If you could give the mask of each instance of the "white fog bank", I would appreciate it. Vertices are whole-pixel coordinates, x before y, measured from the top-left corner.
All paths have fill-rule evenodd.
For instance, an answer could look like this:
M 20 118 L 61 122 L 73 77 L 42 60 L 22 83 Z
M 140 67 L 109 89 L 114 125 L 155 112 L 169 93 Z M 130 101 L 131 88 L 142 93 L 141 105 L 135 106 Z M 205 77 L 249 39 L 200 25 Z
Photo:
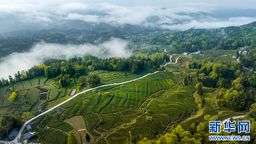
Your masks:
M 0 63 L 0 76 L 6 79 L 10 76 L 8 75 L 15 76 L 13 75 L 19 71 L 26 70 L 27 70 L 35 65 L 38 65 L 44 62 L 45 60 L 50 59 L 59 59 L 83 56 L 86 54 L 90 54 L 101 58 L 115 57 L 119 57 L 126 58 L 130 56 L 131 56 L 131 52 L 130 52 L 126 49 L 128 44 L 127 41 L 115 38 L 113 38 L 108 41 L 98 45 L 85 44 L 81 45 L 71 45 L 51 44 L 43 42 L 36 44 L 29 52 L 17 53 L 12 53 L 11 55 L 4 57 Z

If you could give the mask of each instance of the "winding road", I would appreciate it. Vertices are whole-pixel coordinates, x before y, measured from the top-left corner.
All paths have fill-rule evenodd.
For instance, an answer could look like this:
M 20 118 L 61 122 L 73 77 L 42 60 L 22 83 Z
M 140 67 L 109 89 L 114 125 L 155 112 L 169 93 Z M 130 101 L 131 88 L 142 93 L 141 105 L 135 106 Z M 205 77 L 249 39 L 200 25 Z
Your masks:
M 17 144 L 19 143 L 18 140 L 21 136 L 22 131 L 25 129 L 26 125 L 33 121 L 39 117 L 46 114 L 51 111 L 66 103 L 82 94 L 83 94 L 89 91 L 100 88 L 110 86 L 119 85 L 131 82 L 142 79 L 150 75 L 155 74 L 159 72 L 165 72 L 163 71 L 157 71 L 153 73 L 149 73 L 141 77 L 131 80 L 118 83 L 110 84 L 108 84 L 92 88 L 81 92 L 77 94 L 65 101 L 51 108 L 32 118 L 25 122 L 21 128 L 20 129 L 15 139 L 11 141 L 2 141 L 1 139 L 0 144 Z M 179 58 L 179 56 L 175 61 L 175 63 L 172 63 L 172 59 L 171 61 L 172 56 L 170 56 L 170 62 L 167 63 L 163 66 L 166 66 L 168 64 L 176 64 Z
M 236 116 L 232 117 L 233 120 L 241 118 L 244 118 L 245 116 L 246 115 L 242 115 L 240 116 Z M 224 124 L 224 122 L 229 121 L 230 121 L 231 117 L 228 118 L 223 120 L 221 123 Z
M 243 68 L 249 71 L 256 73 L 256 71 L 254 71 L 250 69 L 243 66 Z M 240 63 L 240 62 L 239 58 L 241 57 L 237 58 L 237 62 Z
M 176 59 L 174 63 L 172 61 L 172 55 L 170 55 L 170 62 L 167 63 L 163 66 L 167 66 L 169 64 L 177 64 L 177 62 L 179 58 L 180 57 L 176 58 Z

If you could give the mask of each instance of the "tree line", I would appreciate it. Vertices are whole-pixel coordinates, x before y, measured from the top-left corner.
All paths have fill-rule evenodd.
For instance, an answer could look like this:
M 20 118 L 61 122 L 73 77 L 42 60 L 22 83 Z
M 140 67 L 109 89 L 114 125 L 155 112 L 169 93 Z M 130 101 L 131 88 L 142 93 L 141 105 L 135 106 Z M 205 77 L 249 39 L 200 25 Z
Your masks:
M 256 47 L 256 34 L 255 30 L 256 22 L 238 27 L 233 26 L 224 28 L 212 29 L 195 29 L 191 28 L 191 29 L 184 31 L 180 31 L 171 33 L 159 33 L 158 35 L 154 35 L 146 37 L 136 37 L 130 40 L 131 42 L 135 43 L 155 45 L 172 45 L 167 50 L 172 53 L 193 52 L 200 50 L 218 49 L 231 50 L 235 50 L 241 47 L 248 46 L 252 48 Z
M 35 66 L 26 71 L 17 72 L 14 77 L 10 76 L 8 80 L 3 78 L 0 82 L 0 87 L 6 86 L 24 80 L 32 79 L 32 78 L 40 76 L 44 76 L 48 78 L 54 78 L 55 82 L 58 82 L 62 86 L 66 86 L 70 82 L 70 78 L 76 79 L 77 81 L 79 77 L 83 75 L 87 75 L 89 71 L 99 70 L 116 71 L 129 71 L 135 74 L 142 70 L 151 69 L 156 69 L 160 67 L 160 65 L 166 63 L 166 61 L 169 61 L 169 56 L 165 52 L 161 53 L 155 53 L 149 56 L 141 54 L 136 55 L 131 57 L 127 59 L 121 58 L 107 58 L 103 59 L 93 56 L 89 56 L 73 58 L 66 60 L 56 60 L 58 59 L 49 60 L 37 66 Z
M 241 63 L 233 62 L 229 64 L 217 63 L 193 62 L 188 63 L 188 68 L 199 69 L 196 74 L 194 79 L 192 79 L 188 76 L 184 78 L 184 84 L 187 85 L 192 81 L 197 83 L 196 89 L 199 95 L 202 95 L 203 91 L 202 90 L 202 86 L 210 87 L 218 89 L 221 94 L 217 97 L 216 104 L 223 106 L 236 111 L 245 110 L 249 110 L 251 104 L 255 102 L 254 97 L 256 94 L 256 75 L 252 73 L 246 73 L 243 68 Z

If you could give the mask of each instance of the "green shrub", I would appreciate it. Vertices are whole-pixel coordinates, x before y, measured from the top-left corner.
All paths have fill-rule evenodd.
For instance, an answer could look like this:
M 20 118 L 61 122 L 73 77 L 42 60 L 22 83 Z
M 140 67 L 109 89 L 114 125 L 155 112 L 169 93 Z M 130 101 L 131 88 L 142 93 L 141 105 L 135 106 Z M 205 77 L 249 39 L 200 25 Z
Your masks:
M 13 103 L 17 95 L 17 93 L 15 92 L 11 93 L 13 94 L 7 99 L 12 103 Z

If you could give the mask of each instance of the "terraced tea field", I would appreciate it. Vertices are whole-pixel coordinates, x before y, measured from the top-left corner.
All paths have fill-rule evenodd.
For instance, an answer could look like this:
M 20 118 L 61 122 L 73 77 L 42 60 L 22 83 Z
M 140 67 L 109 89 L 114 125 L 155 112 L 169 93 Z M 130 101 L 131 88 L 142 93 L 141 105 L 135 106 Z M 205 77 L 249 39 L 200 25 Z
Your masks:
M 16 84 L 1 88 L 0 91 L 0 111 L 8 111 L 13 114 L 18 116 L 22 116 L 23 112 L 29 112 L 32 114 L 30 115 L 35 115 L 39 113 L 38 107 L 41 103 L 40 99 L 41 91 L 40 93 L 40 88 L 46 88 L 46 89 L 51 91 L 50 100 L 54 100 L 58 98 L 59 95 L 63 96 L 65 93 L 65 89 L 62 89 L 59 91 L 58 87 L 53 86 L 54 82 L 52 79 L 48 79 L 44 77 L 39 77 L 33 79 L 20 82 L 16 83 Z M 9 101 L 8 98 L 11 94 L 11 93 L 15 91 L 17 91 L 18 95 L 12 105 Z
M 121 85 L 105 87 L 88 92 L 73 99 L 60 107 L 65 110 L 61 116 L 58 112 L 57 114 L 44 116 L 35 121 L 39 126 L 40 132 L 48 133 L 43 129 L 46 125 L 52 129 L 60 127 L 63 123 L 64 120 L 74 126 L 74 128 L 78 133 L 79 131 L 76 125 L 85 125 L 86 132 L 95 140 L 95 143 L 123 143 L 127 140 L 135 142 L 141 137 L 153 138 L 159 134 L 165 133 L 171 125 L 176 123 L 189 116 L 197 110 L 197 105 L 193 97 L 194 89 L 182 86 L 172 73 L 168 72 L 159 72 L 161 73 L 154 74 L 139 80 Z M 80 124 L 74 123 L 73 119 L 77 118 L 79 115 L 84 121 L 80 121 Z M 81 132 L 76 135 L 78 138 Z

